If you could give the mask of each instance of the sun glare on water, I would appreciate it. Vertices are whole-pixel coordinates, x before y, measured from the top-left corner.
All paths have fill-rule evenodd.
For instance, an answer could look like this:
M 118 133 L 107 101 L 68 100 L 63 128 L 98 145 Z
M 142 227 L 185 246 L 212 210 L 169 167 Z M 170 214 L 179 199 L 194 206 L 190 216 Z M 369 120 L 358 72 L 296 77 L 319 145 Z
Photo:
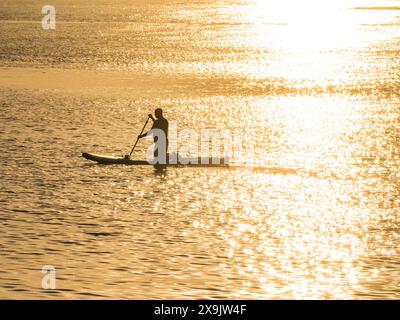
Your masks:
M 280 44 L 283 49 L 293 49 L 299 51 L 317 49 L 330 49 L 348 44 L 352 44 L 357 41 L 356 28 L 356 23 L 351 14 L 349 1 L 325 1 L 311 0 L 297 1 L 293 0 L 273 1 L 268 1 L 258 0 L 250 3 L 250 8 L 245 17 L 245 19 L 256 23 L 262 33 L 262 29 L 267 27 L 266 23 L 287 24 L 286 32 L 280 34 Z
M 293 88 L 300 88 L 327 87 L 346 77 L 349 69 L 345 66 L 351 66 L 356 58 L 358 48 L 362 48 L 363 40 L 360 32 L 358 16 L 354 11 L 349 9 L 357 3 L 345 1 L 323 1 L 311 0 L 297 1 L 293 0 L 271 1 L 255 0 L 257 1 L 249 1 L 235 9 L 245 31 L 238 32 L 236 41 L 249 48 L 252 53 L 244 63 L 238 64 L 236 70 L 243 75 L 257 81 L 264 79 L 277 79 L 274 85 L 280 81 L 291 84 Z M 346 50 L 346 55 L 336 54 L 342 50 Z

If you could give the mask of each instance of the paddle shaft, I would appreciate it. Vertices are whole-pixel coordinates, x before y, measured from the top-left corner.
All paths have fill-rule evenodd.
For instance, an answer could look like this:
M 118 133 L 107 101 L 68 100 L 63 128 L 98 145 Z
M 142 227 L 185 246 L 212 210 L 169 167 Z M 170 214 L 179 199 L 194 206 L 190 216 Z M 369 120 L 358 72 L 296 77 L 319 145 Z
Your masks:
M 135 144 L 132 149 L 130 153 L 130 158 L 132 155 L 132 154 L 134 151 L 140 139 L 139 137 L 138 137 L 135 143 Z M 149 121 L 150 117 L 148 117 L 146 122 L 140 134 L 138 135 L 140 136 L 142 135 Z

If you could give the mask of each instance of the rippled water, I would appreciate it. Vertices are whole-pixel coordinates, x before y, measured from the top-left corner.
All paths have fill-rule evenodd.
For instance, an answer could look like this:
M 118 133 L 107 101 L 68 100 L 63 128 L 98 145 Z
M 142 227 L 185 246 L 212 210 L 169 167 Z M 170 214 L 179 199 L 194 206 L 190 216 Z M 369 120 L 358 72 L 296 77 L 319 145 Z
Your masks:
M 288 11 L 287 0 L 280 6 L 263 1 L 121 1 L 119 5 L 109 1 L 53 1 L 57 9 L 57 30 L 51 31 L 40 30 L 41 2 L 4 0 L 0 6 L 0 74 L 0 177 L 0 298 L 262 298 L 285 299 L 302 298 L 347 299 L 351 298 L 396 299 L 400 298 L 400 212 L 400 115 L 399 38 L 400 12 L 397 1 L 360 1 L 344 5 L 339 0 L 323 6 L 310 0 Z M 231 130 L 252 127 L 255 133 L 255 153 L 257 165 L 251 170 L 232 170 L 224 168 L 170 168 L 162 174 L 149 167 L 101 166 L 82 160 L 81 151 L 115 154 L 129 153 L 133 139 L 139 132 L 147 114 L 157 106 L 164 107 L 168 119 L 177 121 L 179 128 L 226 128 Z M 56 267 L 57 289 L 49 291 L 41 289 L 42 269 L 46 264 Z M 135 157 L 143 157 L 146 147 L 141 145 Z

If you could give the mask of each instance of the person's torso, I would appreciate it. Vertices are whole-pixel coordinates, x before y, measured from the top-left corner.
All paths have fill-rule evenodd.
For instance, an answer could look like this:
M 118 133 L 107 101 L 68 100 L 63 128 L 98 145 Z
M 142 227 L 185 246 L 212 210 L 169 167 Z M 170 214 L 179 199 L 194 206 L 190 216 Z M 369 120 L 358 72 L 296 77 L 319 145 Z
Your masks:
M 158 118 L 160 119 L 156 119 L 154 122 L 152 129 L 157 129 L 161 130 L 165 133 L 167 140 L 168 138 L 168 121 L 164 118 Z

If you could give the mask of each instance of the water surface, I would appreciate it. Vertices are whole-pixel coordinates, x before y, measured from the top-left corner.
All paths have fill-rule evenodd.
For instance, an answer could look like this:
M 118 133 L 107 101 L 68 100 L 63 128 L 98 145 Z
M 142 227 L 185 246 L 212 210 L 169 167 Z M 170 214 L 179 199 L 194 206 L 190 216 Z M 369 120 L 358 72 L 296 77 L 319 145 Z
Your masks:
M 5 0 L 0 4 L 0 74 L 0 212 L 0 298 L 86 298 L 177 299 L 181 298 L 324 299 L 398 299 L 400 279 L 399 230 L 400 187 L 399 183 L 400 137 L 399 18 L 398 1 L 332 1 L 325 5 L 306 0 L 299 5 L 288 2 L 278 5 L 262 1 L 119 1 L 53 1 L 57 9 L 57 30 L 41 30 L 41 2 Z M 256 168 L 252 170 L 170 168 L 162 174 L 149 167 L 100 166 L 83 160 L 79 153 L 86 151 L 117 155 L 128 153 L 147 116 L 156 107 L 162 107 L 171 121 L 177 121 L 179 129 L 195 128 L 254 129 Z M 41 288 L 43 265 L 56 266 L 58 287 L 50 292 Z M 136 158 L 143 158 L 147 147 L 143 143 L 135 153 Z

